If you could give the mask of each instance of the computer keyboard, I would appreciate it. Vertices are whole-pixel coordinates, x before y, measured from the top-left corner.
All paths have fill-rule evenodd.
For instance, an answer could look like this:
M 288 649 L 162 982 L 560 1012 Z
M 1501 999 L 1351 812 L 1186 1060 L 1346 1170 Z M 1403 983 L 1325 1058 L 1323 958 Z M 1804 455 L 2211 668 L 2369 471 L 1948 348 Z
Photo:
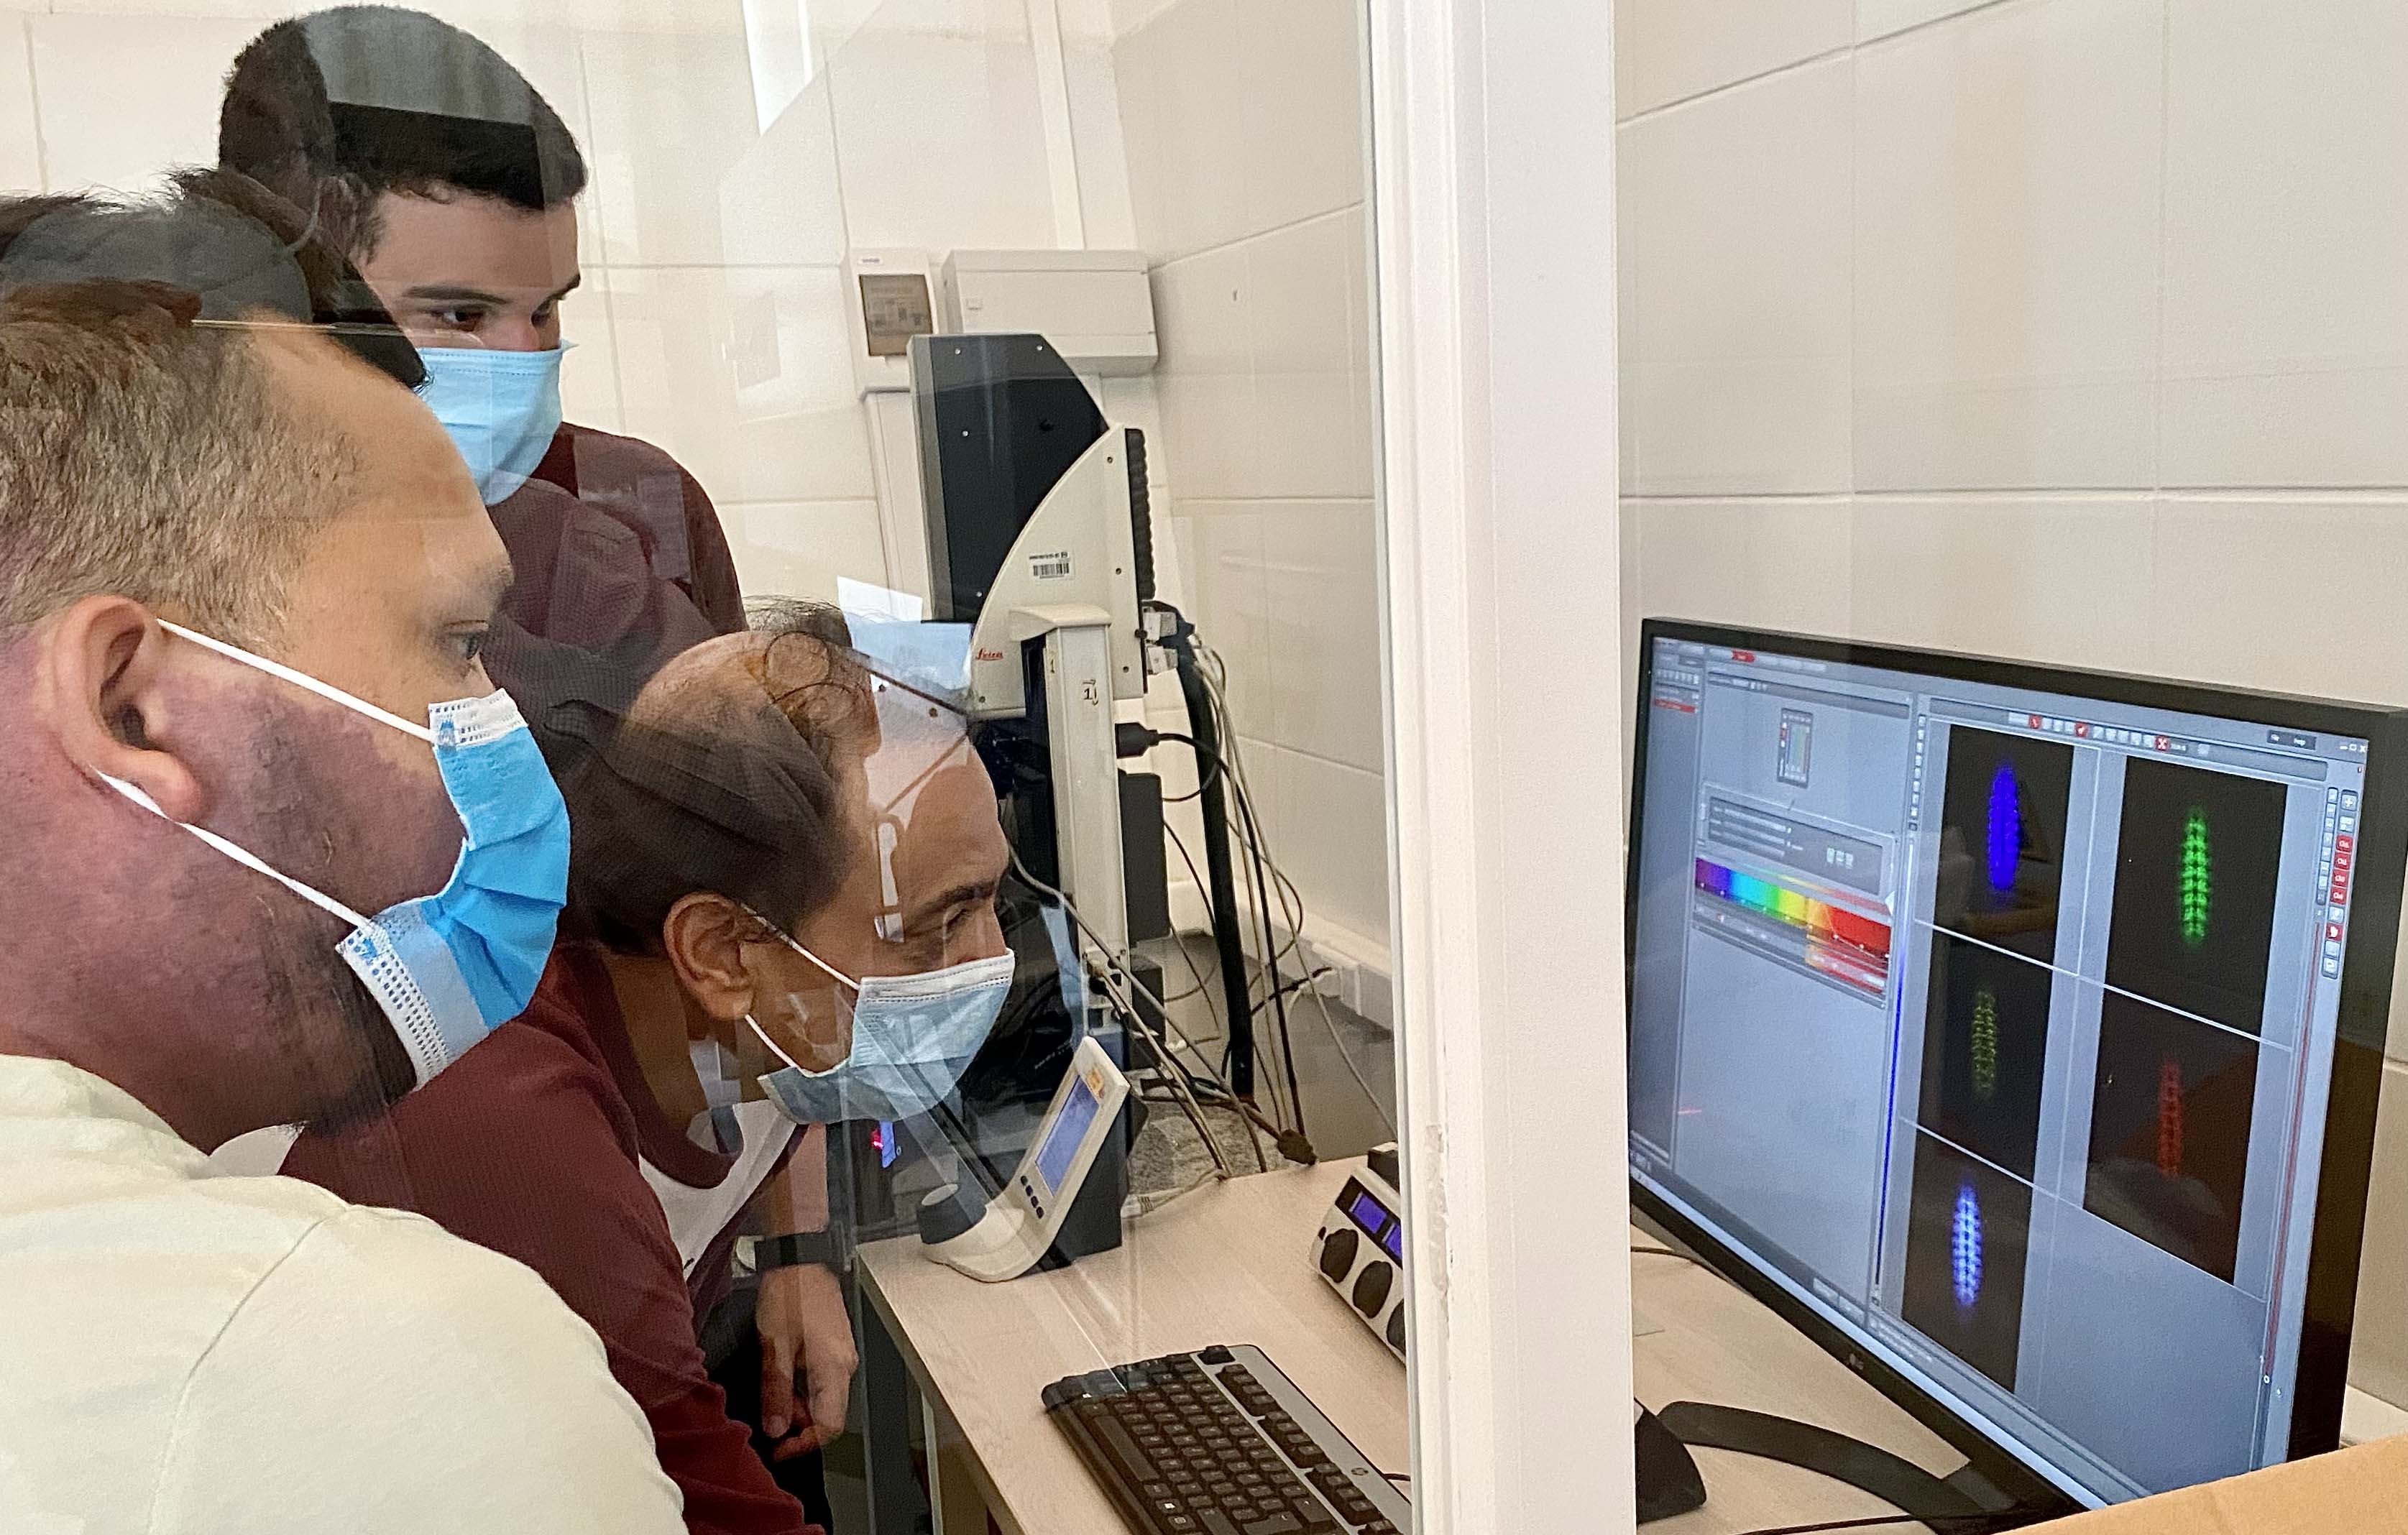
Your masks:
M 1394 1535 L 1410 1528 L 1410 1502 L 1258 1348 L 1216 1346 L 1063 1379 L 1044 1390 L 1044 1408 L 1110 1494 L 1131 1529 L 1142 1535 Z

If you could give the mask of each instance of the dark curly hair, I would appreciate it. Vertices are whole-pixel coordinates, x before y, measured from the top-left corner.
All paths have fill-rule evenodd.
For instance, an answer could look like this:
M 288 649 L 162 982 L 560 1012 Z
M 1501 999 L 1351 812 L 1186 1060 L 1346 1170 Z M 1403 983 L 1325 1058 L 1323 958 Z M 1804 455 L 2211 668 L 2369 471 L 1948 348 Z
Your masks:
M 573 840 L 567 930 L 625 954 L 656 954 L 667 912 L 685 895 L 708 891 L 737 900 L 790 933 L 835 895 L 861 850 L 860 803 L 846 759 L 871 750 L 879 729 L 870 671 L 853 651 L 843 615 L 824 605 L 782 600 L 754 606 L 752 634 L 767 642 L 695 679 L 670 705 L 620 720 L 582 708 L 582 750 L 554 757 L 569 762 L 560 780 L 570 812 Z

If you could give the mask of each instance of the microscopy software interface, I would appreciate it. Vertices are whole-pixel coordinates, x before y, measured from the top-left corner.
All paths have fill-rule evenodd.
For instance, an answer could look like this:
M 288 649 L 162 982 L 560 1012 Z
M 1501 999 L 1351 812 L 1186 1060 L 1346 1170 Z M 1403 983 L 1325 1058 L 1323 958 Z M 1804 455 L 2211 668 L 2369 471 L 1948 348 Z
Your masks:
M 2286 1457 L 2367 743 L 2234 720 L 1658 638 L 1649 685 L 1630 1044 L 1632 1160 L 1640 1181 L 2071 1494 L 2105 1502 L 2228 1474 Z

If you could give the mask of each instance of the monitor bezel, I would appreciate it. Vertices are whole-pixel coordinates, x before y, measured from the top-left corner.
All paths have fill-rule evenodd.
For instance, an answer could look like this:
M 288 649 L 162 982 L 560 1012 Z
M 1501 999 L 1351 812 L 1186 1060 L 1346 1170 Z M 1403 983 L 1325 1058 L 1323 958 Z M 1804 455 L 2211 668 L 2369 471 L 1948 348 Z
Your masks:
M 2408 853 L 2408 709 L 1664 617 L 1647 617 L 1640 624 L 1625 885 L 1626 1048 L 1631 1031 L 1651 698 L 1657 642 L 1665 639 L 2052 693 L 2363 739 L 2367 743 L 2357 869 L 2310 1250 L 2288 1460 L 2338 1449 Z M 1958 1450 L 1998 1488 L 2040 1512 L 2071 1512 L 2076 1501 L 2010 1449 L 1871 1352 L 1866 1344 L 1797 1298 L 1755 1263 L 1646 1188 L 1633 1174 L 1629 1190 L 1636 1208 Z

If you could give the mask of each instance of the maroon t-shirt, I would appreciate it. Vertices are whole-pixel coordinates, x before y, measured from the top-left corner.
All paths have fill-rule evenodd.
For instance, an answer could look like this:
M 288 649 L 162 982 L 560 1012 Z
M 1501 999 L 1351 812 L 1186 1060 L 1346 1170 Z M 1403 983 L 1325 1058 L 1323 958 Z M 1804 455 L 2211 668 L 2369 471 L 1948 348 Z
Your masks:
M 660 1202 L 639 1169 L 639 1156 L 680 1182 L 708 1187 L 728 1175 L 734 1160 L 698 1146 L 669 1120 L 642 1079 L 606 968 L 590 946 L 561 944 L 529 1009 L 377 1121 L 335 1135 L 310 1130 L 296 1140 L 281 1169 L 354 1202 L 419 1212 L 459 1236 L 532 1267 L 602 1339 L 611 1372 L 647 1416 L 663 1469 L 682 1490 L 687 1528 L 698 1535 L 798 1535 L 807 1528 L 800 1503 L 778 1486 L 707 1372 L 686 1277 Z
M 725 534 L 711 502 L 696 480 L 664 451 L 638 439 L 565 423 L 531 477 L 533 481 L 551 485 L 601 511 L 639 538 L 651 574 L 678 587 L 716 633 L 738 632 L 745 626 L 742 596 Z
M 518 492 L 488 509 L 513 565 L 514 583 L 500 606 L 484 654 L 489 673 L 514 699 L 553 753 L 572 740 L 593 745 L 625 714 L 641 687 L 669 658 L 710 638 L 746 628 L 742 595 L 724 529 L 702 487 L 665 452 L 638 439 L 564 424 L 532 477 Z

